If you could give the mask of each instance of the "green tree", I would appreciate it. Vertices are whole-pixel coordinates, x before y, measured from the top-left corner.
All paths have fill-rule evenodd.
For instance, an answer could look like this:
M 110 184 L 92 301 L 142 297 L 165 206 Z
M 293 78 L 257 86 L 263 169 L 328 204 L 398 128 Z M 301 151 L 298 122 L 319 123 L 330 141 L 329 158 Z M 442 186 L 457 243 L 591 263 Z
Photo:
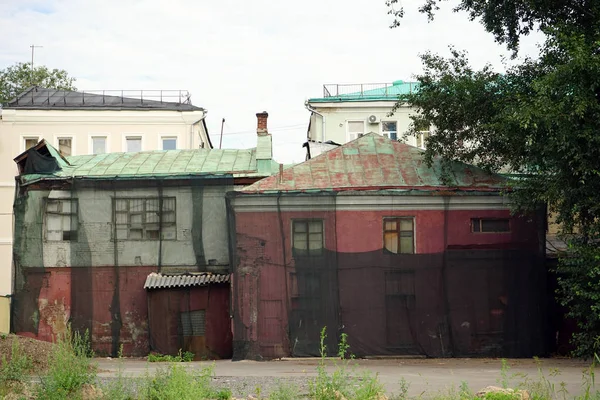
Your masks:
M 471 67 L 466 53 L 452 48 L 450 58 L 426 52 L 421 57 L 425 72 L 418 76 L 419 90 L 401 99 L 397 105 L 408 102 L 421 112 L 415 117 L 409 135 L 416 135 L 415 125 L 428 124 L 435 126 L 435 133 L 427 140 L 426 161 L 431 162 L 435 156 L 447 160 L 454 159 L 477 164 L 490 171 L 509 170 L 522 176 L 511 195 L 518 210 L 531 210 L 541 203 L 546 203 L 566 232 L 578 231 L 577 238 L 569 242 L 571 252 L 559 262 L 559 300 L 568 307 L 571 316 L 577 319 L 582 332 L 574 337 L 578 355 L 591 357 L 596 337 L 600 337 L 600 287 L 597 283 L 600 270 L 600 155 L 600 3 L 574 0 L 561 2 L 550 0 L 461 0 L 456 9 L 467 11 L 472 19 L 479 19 L 485 28 L 517 55 L 520 36 L 539 28 L 546 36 L 536 59 L 527 58 L 501 72 L 494 71 L 490 64 L 478 70 Z M 426 0 L 420 10 L 433 18 L 441 0 Z M 392 0 L 387 3 L 396 19 L 391 26 L 399 25 L 403 10 L 394 8 L 397 4 Z
M 45 66 L 34 67 L 32 77 L 31 63 L 17 63 L 0 71 L 0 105 L 4 105 L 14 98 L 29 87 L 36 86 L 47 88 L 65 90 L 77 90 L 73 85 L 75 78 L 70 77 L 65 70 L 54 69 L 50 70 Z

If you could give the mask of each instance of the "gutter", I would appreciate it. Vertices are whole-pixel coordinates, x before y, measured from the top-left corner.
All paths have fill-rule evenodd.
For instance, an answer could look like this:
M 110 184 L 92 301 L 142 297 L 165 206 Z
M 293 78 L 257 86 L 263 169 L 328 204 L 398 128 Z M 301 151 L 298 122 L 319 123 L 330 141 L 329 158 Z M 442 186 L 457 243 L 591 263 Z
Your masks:
M 201 122 L 202 120 L 204 126 L 209 146 L 211 146 L 208 148 L 212 148 L 212 143 L 211 143 L 206 124 L 204 120 L 205 120 L 207 113 L 206 109 L 202 109 L 203 114 L 201 118 L 194 122 L 190 125 L 190 138 L 189 136 L 190 144 L 190 149 L 192 149 L 193 137 L 194 126 Z
M 322 114 L 317 111 L 309 105 L 308 99 L 305 103 L 305 108 L 312 113 L 316 114 L 322 117 L 322 125 L 321 142 L 325 142 L 325 127 L 326 129 L 325 121 L 326 117 Z M 307 137 L 308 139 L 308 135 L 307 133 Z

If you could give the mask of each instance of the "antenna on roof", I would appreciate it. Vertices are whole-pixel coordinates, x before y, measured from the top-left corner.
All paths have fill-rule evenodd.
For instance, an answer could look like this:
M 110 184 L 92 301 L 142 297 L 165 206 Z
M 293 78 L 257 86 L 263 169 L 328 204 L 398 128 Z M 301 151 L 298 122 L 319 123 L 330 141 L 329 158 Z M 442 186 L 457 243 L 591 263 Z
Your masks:
M 223 129 L 225 121 L 225 118 L 222 119 L 221 132 L 219 144 L 219 149 L 221 149 L 222 143 L 223 133 Z
M 31 46 L 30 44 L 31 52 L 31 86 L 34 86 L 34 52 L 35 48 L 41 48 L 44 46 L 40 46 L 32 44 Z

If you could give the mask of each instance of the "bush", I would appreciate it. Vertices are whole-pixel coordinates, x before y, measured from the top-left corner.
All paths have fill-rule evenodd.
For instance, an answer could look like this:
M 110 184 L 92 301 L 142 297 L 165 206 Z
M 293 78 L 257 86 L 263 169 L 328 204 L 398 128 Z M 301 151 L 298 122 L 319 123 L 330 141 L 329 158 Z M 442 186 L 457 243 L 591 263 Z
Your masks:
M 300 399 L 299 388 L 298 386 L 292 383 L 286 383 L 280 380 L 278 380 L 275 388 L 270 394 L 268 398 L 270 400 L 296 400 Z
M 153 376 L 147 376 L 141 390 L 141 398 L 145 400 L 182 400 L 213 399 L 226 400 L 231 398 L 231 392 L 227 389 L 216 390 L 211 385 L 211 380 L 214 373 L 214 366 L 204 367 L 199 373 L 189 372 L 184 366 L 173 364 L 166 368 L 161 368 L 157 370 Z
M 311 399 L 320 400 L 329 400 L 343 397 L 343 398 L 355 400 L 368 400 L 375 399 L 384 395 L 385 393 L 383 386 L 379 381 L 377 376 L 367 372 L 362 375 L 362 379 L 355 377 L 352 373 L 351 361 L 354 357 L 349 352 L 349 346 L 347 342 L 348 335 L 343 333 L 338 344 L 338 351 L 337 355 L 341 361 L 336 361 L 334 373 L 329 374 L 326 370 L 326 362 L 327 349 L 325 342 L 327 337 L 326 330 L 326 326 L 321 330 L 320 341 L 320 348 L 321 360 L 317 368 L 317 376 L 313 381 L 309 382 L 309 394 Z
M 15 382 L 21 382 L 25 380 L 26 374 L 33 368 L 32 360 L 27 355 L 23 353 L 21 347 L 17 338 L 14 338 L 11 347 L 11 355 L 10 360 L 7 360 L 6 356 L 2 355 L 0 366 L 0 384 L 2 384 L 10 381 Z
M 48 375 L 42 379 L 38 389 L 38 398 L 49 399 L 66 399 L 71 398 L 77 394 L 84 385 L 93 383 L 96 376 L 95 366 L 92 364 L 89 337 L 87 330 L 83 337 L 77 332 L 72 332 L 70 327 L 68 327 L 66 333 L 59 335 L 49 356 Z
M 182 353 L 182 350 L 180 349 L 177 356 L 173 356 L 169 355 L 165 355 L 154 353 L 148 355 L 148 361 L 151 362 L 190 362 L 194 360 L 195 354 L 191 352 L 187 351 Z

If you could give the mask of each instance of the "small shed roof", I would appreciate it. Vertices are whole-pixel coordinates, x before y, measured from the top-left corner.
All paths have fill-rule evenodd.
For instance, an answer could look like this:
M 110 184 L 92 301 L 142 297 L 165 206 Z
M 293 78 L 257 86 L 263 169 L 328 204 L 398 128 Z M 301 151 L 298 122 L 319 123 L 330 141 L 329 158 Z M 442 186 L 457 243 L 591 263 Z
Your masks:
M 230 283 L 230 275 L 226 274 L 216 274 L 205 272 L 201 273 L 191 273 L 176 275 L 167 275 L 159 273 L 152 273 L 148 275 L 144 285 L 144 289 L 182 288 L 186 287 L 205 286 L 210 284 L 225 283 Z
M 242 193 L 338 191 L 345 190 L 376 190 L 399 189 L 444 190 L 499 191 L 507 186 L 507 179 L 495 174 L 490 174 L 483 170 L 474 166 L 458 162 L 452 162 L 450 171 L 443 171 L 441 159 L 436 159 L 430 168 L 423 159 L 424 150 L 374 134 L 368 134 L 337 148 L 333 149 L 307 161 L 287 169 L 280 173 L 261 180 L 243 189 Z

